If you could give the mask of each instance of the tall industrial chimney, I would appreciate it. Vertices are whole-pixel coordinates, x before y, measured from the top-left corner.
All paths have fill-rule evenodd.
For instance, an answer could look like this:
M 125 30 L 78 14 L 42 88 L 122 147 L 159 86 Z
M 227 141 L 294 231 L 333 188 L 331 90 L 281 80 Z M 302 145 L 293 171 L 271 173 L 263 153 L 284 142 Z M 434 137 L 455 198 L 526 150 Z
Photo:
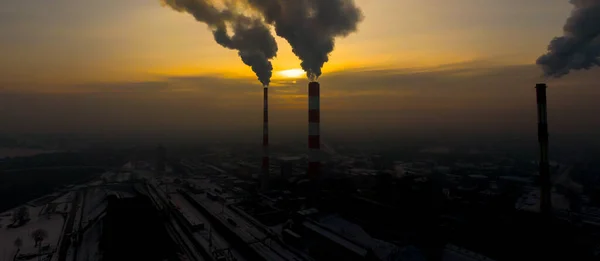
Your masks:
M 308 87 L 309 99 L 309 140 L 308 138 L 309 145 L 309 163 L 308 174 L 310 178 L 315 178 L 319 176 L 321 171 L 320 152 L 320 84 L 317 82 L 310 82 Z
M 548 147 L 548 137 L 547 110 L 546 91 L 547 85 L 542 83 L 536 85 L 538 113 L 538 138 L 540 146 L 540 152 L 539 169 L 541 190 L 540 209 L 542 214 L 546 217 L 550 217 L 552 213 L 551 190 L 551 182 L 549 170 Z
M 262 166 L 263 175 L 266 176 L 262 178 L 266 178 L 269 174 L 269 139 L 268 116 L 268 88 L 266 85 L 264 88 L 264 103 L 263 126 L 263 150 Z

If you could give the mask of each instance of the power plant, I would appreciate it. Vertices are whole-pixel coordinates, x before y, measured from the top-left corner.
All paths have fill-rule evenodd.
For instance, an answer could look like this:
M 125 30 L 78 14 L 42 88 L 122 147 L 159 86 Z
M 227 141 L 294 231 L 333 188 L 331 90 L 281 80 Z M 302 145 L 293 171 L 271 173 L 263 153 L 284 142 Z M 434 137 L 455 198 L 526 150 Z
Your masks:
M 23 133 L 14 138 L 0 137 L 9 149 L 23 145 L 27 151 L 42 148 L 35 156 L 0 157 L 0 260 L 103 261 L 512 261 L 512 260 L 600 260 L 600 150 L 587 144 L 571 155 L 571 144 L 564 146 L 565 132 L 553 140 L 559 147 L 550 162 L 546 83 L 536 83 L 538 145 L 533 136 L 533 93 L 526 89 L 530 101 L 516 106 L 500 104 L 498 92 L 487 95 L 476 83 L 499 80 L 498 85 L 515 76 L 488 74 L 497 67 L 485 64 L 486 72 L 472 79 L 469 72 L 482 64 L 440 65 L 440 67 L 407 68 L 396 72 L 398 64 L 394 59 L 388 68 L 376 68 L 388 62 L 372 56 L 368 65 L 352 66 L 352 60 L 330 81 L 347 91 L 360 91 L 329 104 L 340 109 L 321 140 L 321 95 L 319 80 L 338 40 L 356 32 L 365 17 L 355 0 L 159 0 L 163 6 L 179 13 L 185 13 L 209 30 L 210 37 L 217 45 L 236 53 L 248 70 L 252 70 L 263 88 L 262 142 L 259 150 L 258 88 L 251 92 L 256 94 L 249 118 L 244 110 L 246 102 L 227 107 L 236 113 L 221 121 L 179 126 L 176 121 L 161 121 L 162 132 L 199 126 L 188 138 L 172 135 L 141 137 L 131 145 L 120 137 L 104 145 L 95 134 L 69 146 L 52 134 L 47 137 Z M 564 35 L 552 39 L 545 53 L 536 61 L 546 77 L 560 77 L 574 71 L 600 66 L 600 0 L 571 0 L 575 6 L 563 29 Z M 309 84 L 299 86 L 309 99 L 300 112 L 308 110 L 308 130 L 305 116 L 294 117 L 301 127 L 283 128 L 294 134 L 290 143 L 276 137 L 270 143 L 269 88 L 275 68 L 272 64 L 284 40 L 299 61 L 299 68 L 278 72 L 287 78 L 278 84 L 294 81 L 305 72 Z M 226 85 L 233 91 L 245 82 L 229 78 L 232 69 L 200 71 L 201 75 L 178 85 L 181 77 L 172 74 L 157 82 L 138 82 L 144 86 L 171 85 L 172 81 L 178 88 L 146 96 L 133 105 L 137 114 L 146 107 L 146 97 L 180 97 L 179 90 L 189 85 Z M 224 108 L 218 98 L 237 101 L 241 97 L 213 93 L 217 102 L 188 107 L 205 120 L 215 114 L 206 114 L 211 109 Z M 45 115 L 26 118 L 32 113 L 18 111 L 14 116 L 0 119 L 18 120 L 17 129 L 31 125 L 20 121 L 32 121 L 32 126 L 43 125 Z M 399 41 L 388 25 L 399 26 L 385 19 L 375 24 L 383 40 Z M 522 116 L 532 125 L 522 133 L 519 125 L 511 131 L 522 119 L 504 119 L 485 125 L 498 117 L 527 111 Z M 401 8 L 373 8 L 378 15 L 403 17 Z M 149 139 L 169 136 L 169 155 L 165 147 L 143 144 Z M 461 83 L 464 71 L 470 88 L 440 90 L 429 88 L 443 85 L 451 87 Z M 361 45 L 359 57 L 365 58 L 380 44 L 371 42 Z M 294 103 L 281 113 L 271 114 L 274 123 L 278 115 L 293 115 L 298 112 Z M 426 91 L 389 90 L 397 85 L 415 85 L 408 88 L 426 87 Z M 369 102 L 384 102 L 388 105 L 411 100 L 402 106 L 371 106 Z M 369 107 L 358 111 L 346 105 L 358 100 L 357 104 Z M 432 18 L 432 23 L 446 23 L 450 16 Z M 126 123 L 114 132 L 129 135 Z M 45 107 L 35 102 L 30 106 L 34 113 Z M 81 123 L 96 118 L 73 115 Z M 235 128 L 235 135 L 226 138 L 225 130 Z M 118 119 L 133 119 L 136 114 L 119 115 Z M 59 112 L 72 111 L 71 104 L 59 108 Z M 441 35 L 444 37 L 464 37 L 466 33 Z M 286 91 L 271 90 L 273 99 Z M 107 83 L 128 89 L 129 83 Z M 362 91 L 366 82 L 377 90 Z M 174 106 L 168 112 L 179 113 L 182 107 Z M 224 131 L 211 135 L 211 126 Z M 138 117 L 144 127 L 148 116 Z M 584 142 L 591 142 L 593 135 L 583 137 Z M 245 119 L 253 121 L 248 132 Z M 60 122 L 46 130 L 60 129 Z M 96 89 L 95 85 L 82 84 L 82 87 Z M 82 129 L 96 134 L 96 128 Z M 206 92 L 200 92 L 190 98 L 195 99 Z
M 453 154 L 417 152 L 388 160 L 389 154 L 364 153 L 369 149 L 334 149 L 320 139 L 320 83 L 313 81 L 308 84 L 308 157 L 283 155 L 283 151 L 270 151 L 268 86 L 263 87 L 263 134 L 261 163 L 256 165 L 259 157 L 245 149 L 231 149 L 222 144 L 208 153 L 180 155 L 173 148 L 167 161 L 165 146 L 151 149 L 157 164 L 152 166 L 137 158 L 138 167 L 116 166 L 77 185 L 64 186 L 50 195 L 44 195 L 27 203 L 24 208 L 32 214 L 31 221 L 19 208 L 0 214 L 0 244 L 1 249 L 13 251 L 12 242 L 51 222 L 50 236 L 41 246 L 34 240 L 26 241 L 26 246 L 12 252 L 15 260 L 30 260 L 50 255 L 56 260 L 209 260 L 228 261 L 261 260 L 317 261 L 340 260 L 379 261 L 388 260 L 458 260 L 462 261 L 537 260 L 542 255 L 558 260 L 597 260 L 600 256 L 595 247 L 600 245 L 600 213 L 600 208 L 591 206 L 590 199 L 578 201 L 570 186 L 551 185 L 551 175 L 568 177 L 569 168 L 551 166 L 549 159 L 546 84 L 536 84 L 539 154 L 539 166 L 532 158 L 522 159 L 490 150 L 485 153 L 459 152 Z M 281 167 L 280 175 L 269 172 L 271 158 Z M 289 151 L 304 151 L 299 142 Z M 326 161 L 321 153 L 321 146 L 329 156 Z M 258 146 L 254 143 L 249 149 L 256 151 Z M 99 258 L 85 259 L 93 255 Z
M 413 1 L 317 0 L 153 0 L 155 5 L 112 0 L 94 8 L 67 0 L 57 4 L 17 4 L 6 13 L 0 3 L 0 34 L 7 37 L 8 62 L 0 61 L 0 123 L 0 261 L 484 261 L 547 260 L 600 261 L 600 121 L 596 121 L 594 94 L 598 94 L 597 76 L 600 65 L 600 0 L 571 0 L 572 10 L 558 37 L 553 37 L 535 64 L 519 64 L 510 53 L 523 53 L 525 37 L 546 35 L 563 5 L 545 1 L 455 1 Z M 529 70 L 537 65 L 550 85 L 562 85 L 553 138 L 552 159 L 549 144 L 547 84 L 530 82 L 536 75 Z M 368 3 L 370 35 L 344 40 L 358 31 L 365 16 L 359 2 Z M 89 52 L 65 53 L 65 47 L 86 50 L 90 42 L 72 40 L 94 36 L 92 49 L 106 55 L 100 57 Z M 105 17 L 116 17 L 141 34 L 122 36 L 123 28 L 114 28 L 115 21 Z M 324 84 L 325 137 L 321 139 L 321 80 Z M 468 48 L 476 48 L 475 56 L 501 59 L 463 60 Z M 262 143 L 260 139 L 259 87 L 263 87 Z M 425 63 L 397 55 L 416 53 L 432 58 Z M 131 49 L 158 38 L 162 40 L 132 54 Z M 533 89 L 535 83 L 537 136 L 534 132 Z M 68 27 L 65 21 L 88 22 L 88 26 Z M 250 72 L 258 83 L 246 91 Z M 326 62 L 350 54 L 329 69 Z M 431 38 L 446 48 L 430 50 Z M 576 70 L 578 79 L 558 80 Z M 330 69 L 337 72 L 324 82 L 322 75 Z M 502 15 L 528 26 L 515 26 L 514 21 L 502 22 Z M 334 54 L 335 48 L 344 43 L 354 44 Z M 170 26 L 180 26 L 187 30 L 168 31 Z M 299 63 L 290 67 L 290 53 Z M 54 50 L 68 55 L 43 55 Z M 205 45 L 208 39 L 223 50 Z M 477 26 L 464 26 L 466 21 L 477 21 Z M 232 54 L 243 69 L 231 63 Z M 114 64 L 129 59 L 139 63 Z M 467 41 L 484 36 L 488 41 Z M 156 12 L 163 7 L 172 15 Z M 68 54 L 81 54 L 74 61 Z M 198 28 L 207 34 L 196 36 Z M 486 47 L 491 38 L 498 42 Z

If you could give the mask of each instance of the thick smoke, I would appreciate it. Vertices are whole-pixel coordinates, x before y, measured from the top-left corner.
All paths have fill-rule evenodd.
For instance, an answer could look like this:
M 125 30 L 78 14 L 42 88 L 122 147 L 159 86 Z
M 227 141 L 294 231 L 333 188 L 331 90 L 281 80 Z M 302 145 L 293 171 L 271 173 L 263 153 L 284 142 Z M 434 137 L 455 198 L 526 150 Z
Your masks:
M 251 16 L 236 9 L 234 5 L 225 5 L 221 10 L 216 6 L 214 1 L 208 0 L 161 0 L 163 4 L 167 5 L 177 11 L 189 13 L 194 16 L 196 20 L 207 24 L 212 31 L 215 41 L 222 46 L 230 49 L 237 50 L 239 55 L 244 63 L 252 68 L 260 81 L 264 86 L 268 86 L 271 78 L 273 69 L 270 60 L 275 57 L 278 49 L 276 42 L 267 25 L 260 17 Z M 232 30 L 232 35 L 229 34 L 228 28 Z
M 546 76 L 560 77 L 567 74 L 572 70 L 590 69 L 594 66 L 600 66 L 600 0 L 570 0 L 574 7 L 571 16 L 567 21 L 563 28 L 564 36 L 554 38 L 548 46 L 548 53 L 538 58 L 537 64 L 541 66 Z
M 355 5 L 354 0 L 247 0 L 249 4 L 263 15 L 266 22 L 275 26 L 277 35 L 287 40 L 292 47 L 293 51 L 302 61 L 301 66 L 307 73 L 308 78 L 313 80 L 319 77 L 323 66 L 329 59 L 329 55 L 334 49 L 336 37 L 345 36 L 357 30 L 358 23 L 362 21 L 363 17 L 361 10 Z

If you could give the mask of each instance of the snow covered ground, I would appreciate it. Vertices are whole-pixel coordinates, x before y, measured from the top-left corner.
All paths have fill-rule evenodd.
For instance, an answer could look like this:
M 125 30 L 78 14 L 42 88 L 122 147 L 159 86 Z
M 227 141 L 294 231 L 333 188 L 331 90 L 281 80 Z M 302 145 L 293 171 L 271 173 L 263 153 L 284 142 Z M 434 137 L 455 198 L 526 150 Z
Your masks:
M 107 201 L 105 200 L 107 195 L 106 191 L 102 188 L 90 188 L 87 193 L 85 200 L 83 213 L 81 223 L 82 223 L 82 227 L 86 227 L 88 223 L 92 220 L 94 220 L 106 209 L 107 205 Z
M 124 172 L 107 172 L 102 174 L 101 178 L 102 182 L 111 183 L 116 183 L 125 182 L 133 180 L 145 179 L 148 180 L 153 178 L 157 175 L 152 171 L 140 170 L 131 170 Z M 89 184 L 92 185 L 94 184 Z
M 46 231 L 48 236 L 42 243 L 42 247 L 46 249 L 42 251 L 43 253 L 53 252 L 57 250 L 65 221 L 63 216 L 71 210 L 74 192 L 67 192 L 63 194 L 57 193 L 51 194 L 55 197 L 52 201 L 38 206 L 32 203 L 25 204 L 19 207 L 27 207 L 30 220 L 22 226 L 14 228 L 8 228 L 13 223 L 12 216 L 15 209 L 10 210 L 0 214 L 0 261 L 11 260 L 17 251 L 15 244 L 16 239 L 20 238 L 22 242 L 20 249 L 19 255 L 36 254 L 40 250 L 35 246 L 35 242 L 31 236 L 32 232 L 38 229 L 42 229 Z M 38 260 L 35 256 L 32 260 Z
M 29 216 L 31 220 L 24 225 L 16 228 L 11 228 L 7 227 L 12 223 L 12 215 L 11 211 L 7 212 L 11 215 L 0 214 L 1 218 L 0 219 L 0 261 L 11 260 L 18 249 L 14 244 L 17 238 L 21 238 L 22 244 L 19 254 L 31 254 L 38 253 L 38 249 L 35 245 L 35 243 L 31 236 L 32 232 L 38 229 L 43 229 L 47 232 L 48 236 L 42 243 L 42 246 L 49 245 L 49 250 L 56 249 L 60 238 L 62 229 L 64 222 L 63 216 L 59 214 L 39 215 L 41 211 L 45 206 L 32 207 L 26 206 L 29 211 Z
M 326 227 L 345 238 L 361 246 L 372 249 L 374 252 L 380 259 L 385 260 L 391 257 L 400 250 L 398 247 L 391 243 L 380 240 L 372 237 L 360 226 L 340 217 L 335 215 L 330 215 L 319 220 L 321 225 Z
M 82 239 L 81 245 L 78 249 L 77 256 L 77 260 L 86 261 L 90 261 L 101 260 L 102 256 L 100 254 L 99 248 L 100 240 L 102 233 L 103 222 L 102 220 L 96 223 L 89 229 L 84 232 Z

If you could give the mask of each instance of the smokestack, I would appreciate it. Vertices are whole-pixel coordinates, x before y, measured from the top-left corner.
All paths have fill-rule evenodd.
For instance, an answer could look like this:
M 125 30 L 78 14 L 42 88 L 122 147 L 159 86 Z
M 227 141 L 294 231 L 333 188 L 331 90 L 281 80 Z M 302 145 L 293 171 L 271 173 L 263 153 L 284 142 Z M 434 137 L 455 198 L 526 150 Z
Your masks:
M 321 171 L 320 152 L 320 84 L 317 82 L 310 82 L 308 87 L 309 99 L 309 166 L 308 173 L 310 178 L 315 178 L 319 176 Z
M 268 151 L 269 144 L 269 140 L 268 117 L 268 88 L 266 85 L 264 88 L 264 103 L 263 126 L 263 152 L 262 165 L 263 175 L 268 176 L 269 174 L 269 149 Z
M 552 212 L 551 193 L 551 183 L 549 170 L 548 147 L 548 136 L 547 113 L 546 91 L 547 85 L 542 83 L 536 85 L 538 112 L 538 138 L 540 146 L 540 154 L 539 169 L 541 189 L 541 196 L 540 209 L 543 216 L 550 217 Z

